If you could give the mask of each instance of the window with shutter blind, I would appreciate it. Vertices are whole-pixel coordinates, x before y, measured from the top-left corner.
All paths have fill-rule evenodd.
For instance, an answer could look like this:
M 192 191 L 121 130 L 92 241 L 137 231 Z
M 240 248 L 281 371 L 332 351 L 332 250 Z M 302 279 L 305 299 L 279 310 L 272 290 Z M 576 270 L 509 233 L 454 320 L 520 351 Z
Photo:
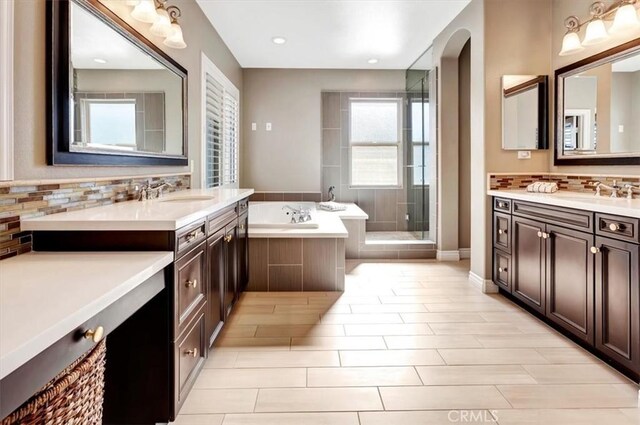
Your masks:
M 239 175 L 239 91 L 209 59 L 203 55 L 202 60 L 203 114 L 203 187 L 218 187 L 222 186 L 237 187 Z

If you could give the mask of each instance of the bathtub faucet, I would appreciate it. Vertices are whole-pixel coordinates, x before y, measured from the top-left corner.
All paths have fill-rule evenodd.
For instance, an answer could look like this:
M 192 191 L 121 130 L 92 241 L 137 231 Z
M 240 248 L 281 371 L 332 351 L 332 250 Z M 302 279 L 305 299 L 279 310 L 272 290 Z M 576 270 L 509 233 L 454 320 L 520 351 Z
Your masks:
M 301 223 L 306 222 L 311 220 L 310 210 L 306 208 L 298 207 L 299 208 L 288 206 L 290 205 L 286 205 L 281 208 L 284 210 L 288 210 L 287 215 L 291 215 L 291 223 Z

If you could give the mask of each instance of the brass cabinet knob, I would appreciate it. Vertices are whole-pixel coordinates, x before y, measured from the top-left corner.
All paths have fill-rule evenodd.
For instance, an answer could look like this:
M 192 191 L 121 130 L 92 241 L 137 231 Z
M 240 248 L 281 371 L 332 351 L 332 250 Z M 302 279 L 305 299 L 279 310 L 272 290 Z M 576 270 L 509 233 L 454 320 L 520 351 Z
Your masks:
M 610 230 L 614 232 L 622 230 L 621 229 L 621 225 L 617 223 L 610 223 L 608 227 L 609 227 Z
M 200 233 L 196 230 L 194 231 L 193 231 L 187 235 L 186 240 L 187 242 L 191 242 L 197 238 L 199 234 Z
M 502 202 L 498 202 L 498 207 L 501 208 L 506 208 L 506 203 Z
M 544 239 L 548 239 L 551 235 L 548 233 L 542 233 L 542 238 Z
M 86 331 L 85 330 L 84 337 L 85 339 L 89 339 L 96 343 L 100 342 L 104 336 L 104 328 L 101 326 L 99 326 L 94 329 L 90 329 Z
M 505 267 L 506 268 L 499 267 L 498 270 L 500 273 L 507 272 L 508 269 Z
M 194 358 L 196 358 L 198 355 L 198 349 L 196 348 L 192 348 L 194 349 L 185 350 L 184 353 L 186 356 L 190 356 Z
M 599 249 L 601 248 L 594 246 L 590 248 L 590 250 L 592 254 L 596 254 L 602 251 Z
M 239 226 L 240 230 L 244 230 L 245 228 L 244 224 L 242 224 Z
M 543 237 L 543 233 L 542 231 L 538 231 L 537 234 L 538 237 L 541 238 Z
M 507 230 L 505 229 L 499 229 L 498 232 L 498 234 L 502 235 L 503 234 L 507 234 Z
M 188 288 L 196 288 L 198 283 L 197 279 L 192 279 L 194 280 L 188 280 L 185 282 L 185 286 Z
M 233 238 L 233 235 L 227 235 L 224 237 L 224 241 L 226 242 L 230 242 Z

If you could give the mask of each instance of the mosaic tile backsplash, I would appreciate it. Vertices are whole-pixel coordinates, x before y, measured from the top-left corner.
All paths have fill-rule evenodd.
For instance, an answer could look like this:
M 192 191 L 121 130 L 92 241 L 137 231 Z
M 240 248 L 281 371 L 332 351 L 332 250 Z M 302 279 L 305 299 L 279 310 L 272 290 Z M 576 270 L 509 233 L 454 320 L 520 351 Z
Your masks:
M 167 188 L 166 193 L 190 188 L 190 175 L 184 175 L 131 177 L 107 179 L 74 179 L 67 182 L 40 182 L 43 184 L 22 184 L 18 182 L 0 187 L 0 260 L 31 251 L 32 247 L 32 241 L 31 232 L 21 230 L 20 219 L 101 206 L 136 199 L 137 195 L 136 187 L 150 182 L 153 186 L 165 181 L 174 186 Z
M 587 175 L 573 175 L 546 173 L 538 174 L 489 174 L 489 186 L 491 190 L 525 189 L 528 185 L 537 181 L 557 182 L 559 190 L 563 190 L 577 192 L 595 192 L 594 182 L 601 182 L 608 185 L 613 185 L 614 179 L 621 188 L 626 184 L 631 184 L 636 186 L 640 185 L 640 176 L 627 176 L 595 175 L 591 176 Z

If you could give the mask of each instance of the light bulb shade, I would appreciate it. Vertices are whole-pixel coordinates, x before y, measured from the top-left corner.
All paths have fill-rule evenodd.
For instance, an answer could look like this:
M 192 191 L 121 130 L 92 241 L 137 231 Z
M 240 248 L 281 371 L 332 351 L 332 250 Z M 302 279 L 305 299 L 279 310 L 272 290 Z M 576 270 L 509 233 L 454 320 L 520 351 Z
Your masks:
M 139 4 L 139 0 L 125 0 L 125 4 L 128 6 L 137 6 Z
M 608 34 L 604 23 L 601 19 L 597 19 L 590 22 L 587 26 L 584 39 L 582 42 L 582 46 L 589 46 L 601 43 L 608 39 Z
M 178 23 L 175 22 L 171 24 L 172 29 L 172 33 L 164 40 L 164 45 L 165 45 L 171 48 L 179 49 L 183 49 L 187 47 L 183 37 L 182 29 Z
M 154 0 L 141 0 L 136 7 L 132 10 L 131 15 L 136 20 L 147 23 L 154 23 L 158 17 L 155 6 Z
M 562 44 L 562 48 L 559 54 L 561 56 L 565 56 L 573 54 L 585 50 L 581 43 L 578 33 L 574 32 L 569 32 L 564 36 Z
M 632 4 L 626 4 L 618 9 L 618 11 L 616 12 L 613 24 L 610 29 L 611 34 L 624 34 L 636 29 L 640 28 L 640 21 L 638 17 L 638 14 L 635 8 Z
M 154 35 L 165 38 L 171 35 L 173 30 L 168 12 L 164 8 L 160 8 L 156 10 L 157 14 L 157 18 L 153 25 L 150 28 L 150 32 Z

